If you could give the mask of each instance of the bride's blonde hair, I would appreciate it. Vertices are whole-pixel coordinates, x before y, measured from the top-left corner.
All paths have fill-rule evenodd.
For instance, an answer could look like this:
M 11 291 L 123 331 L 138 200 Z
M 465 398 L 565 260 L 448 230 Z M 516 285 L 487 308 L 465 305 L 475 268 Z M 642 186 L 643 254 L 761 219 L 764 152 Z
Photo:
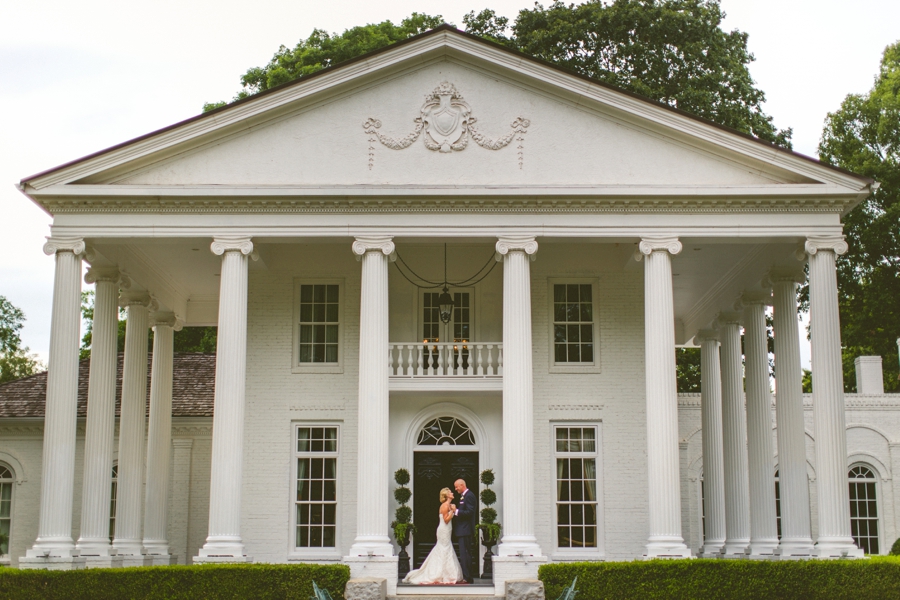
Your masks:
M 449 488 L 444 487 L 440 492 L 440 502 L 443 503 L 447 498 L 451 498 L 453 495 Z

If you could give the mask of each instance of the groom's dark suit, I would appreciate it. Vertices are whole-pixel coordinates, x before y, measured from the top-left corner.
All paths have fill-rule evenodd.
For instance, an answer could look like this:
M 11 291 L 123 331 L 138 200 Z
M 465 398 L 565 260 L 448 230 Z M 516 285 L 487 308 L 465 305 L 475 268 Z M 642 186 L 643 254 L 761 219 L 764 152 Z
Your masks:
M 469 583 L 473 583 L 474 579 L 473 569 L 477 552 L 472 544 L 475 539 L 475 529 L 477 518 L 477 500 L 473 492 L 466 489 L 461 496 L 454 521 L 454 532 L 456 536 L 459 550 L 460 564 L 464 578 Z

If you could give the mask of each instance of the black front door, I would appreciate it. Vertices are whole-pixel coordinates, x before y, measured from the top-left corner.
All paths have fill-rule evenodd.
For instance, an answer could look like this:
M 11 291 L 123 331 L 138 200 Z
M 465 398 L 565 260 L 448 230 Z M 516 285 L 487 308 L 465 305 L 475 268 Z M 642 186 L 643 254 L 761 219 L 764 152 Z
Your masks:
M 417 527 L 413 548 L 413 568 L 419 568 L 436 542 L 436 532 L 439 522 L 440 490 L 446 487 L 453 491 L 453 484 L 458 479 L 465 480 L 470 490 L 478 497 L 478 452 L 414 452 L 413 492 L 413 520 Z

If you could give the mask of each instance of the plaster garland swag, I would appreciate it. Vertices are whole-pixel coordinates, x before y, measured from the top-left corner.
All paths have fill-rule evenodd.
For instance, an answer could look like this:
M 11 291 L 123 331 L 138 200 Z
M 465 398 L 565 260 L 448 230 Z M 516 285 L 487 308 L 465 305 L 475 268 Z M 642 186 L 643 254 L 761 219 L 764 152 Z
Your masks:
M 470 137 L 478 145 L 489 150 L 499 150 L 507 146 L 515 139 L 517 143 L 519 168 L 523 168 L 523 149 L 524 135 L 530 125 L 530 120 L 518 116 L 510 125 L 511 130 L 497 139 L 489 138 L 475 127 L 476 117 L 472 116 L 470 106 L 452 83 L 442 82 L 431 93 L 427 94 L 419 116 L 414 119 L 414 128 L 412 132 L 398 140 L 376 131 L 383 125 L 380 120 L 370 117 L 362 125 L 369 138 L 369 169 L 374 168 L 374 145 L 376 141 L 393 150 L 402 150 L 410 147 L 424 132 L 423 143 L 429 150 L 447 153 L 464 150 L 468 145 Z

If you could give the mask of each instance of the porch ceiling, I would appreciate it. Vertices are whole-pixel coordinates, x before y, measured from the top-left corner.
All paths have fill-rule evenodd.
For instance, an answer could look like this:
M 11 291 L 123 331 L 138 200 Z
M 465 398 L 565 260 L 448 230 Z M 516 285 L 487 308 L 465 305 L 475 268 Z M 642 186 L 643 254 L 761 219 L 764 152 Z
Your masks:
M 763 277 L 773 266 L 803 268 L 794 256 L 800 240 L 716 239 L 682 237 L 683 251 L 672 259 L 677 344 L 688 343 L 700 328 L 708 327 L 719 311 L 733 309 L 734 301 L 746 290 L 758 290 Z M 161 310 L 171 310 L 189 326 L 216 325 L 221 259 L 210 252 L 210 238 L 148 238 L 132 239 L 106 238 L 90 242 L 97 266 L 116 266 L 131 278 L 134 289 L 148 290 L 157 300 Z M 294 240 L 259 240 L 254 243 L 261 259 L 250 262 L 250 271 L 287 269 L 303 256 L 302 246 L 332 243 L 346 246 L 349 258 L 349 240 L 343 237 Z M 631 248 L 636 248 L 636 239 L 584 239 L 538 238 L 543 246 L 571 243 L 607 248 L 603 255 L 611 259 L 602 261 L 602 270 L 606 272 L 620 270 L 632 271 L 642 269 L 642 264 L 633 260 Z M 448 238 L 450 245 L 492 244 L 490 238 Z M 397 238 L 398 248 L 423 244 L 427 239 Z M 427 244 L 434 245 L 436 240 L 430 237 Z M 543 259 L 551 259 L 546 251 Z

